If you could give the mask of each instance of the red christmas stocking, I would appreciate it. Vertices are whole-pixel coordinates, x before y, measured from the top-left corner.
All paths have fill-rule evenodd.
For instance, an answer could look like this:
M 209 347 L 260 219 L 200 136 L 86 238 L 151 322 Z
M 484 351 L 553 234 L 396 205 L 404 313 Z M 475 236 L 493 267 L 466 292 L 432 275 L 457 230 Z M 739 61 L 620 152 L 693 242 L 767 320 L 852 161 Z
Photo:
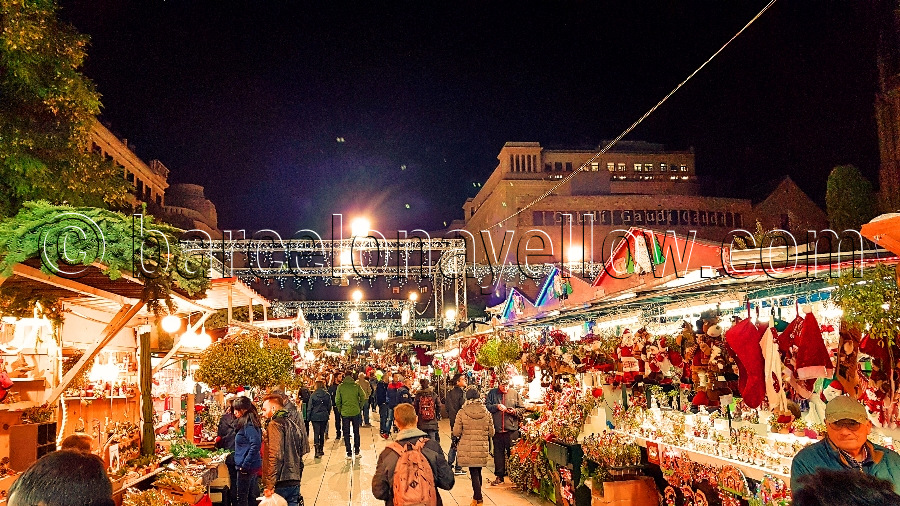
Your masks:
M 764 372 L 765 364 L 761 346 L 762 333 L 753 323 L 750 318 L 746 318 L 729 329 L 725 334 L 727 344 L 733 350 L 739 370 L 739 380 L 738 387 L 744 403 L 751 408 L 757 408 L 761 405 L 766 393 Z

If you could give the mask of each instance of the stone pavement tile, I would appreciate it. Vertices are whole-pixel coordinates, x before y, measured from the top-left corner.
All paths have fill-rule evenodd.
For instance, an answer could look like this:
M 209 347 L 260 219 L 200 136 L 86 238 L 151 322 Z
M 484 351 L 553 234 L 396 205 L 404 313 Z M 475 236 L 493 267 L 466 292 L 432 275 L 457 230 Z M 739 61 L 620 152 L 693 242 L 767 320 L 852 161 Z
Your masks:
M 343 441 L 327 440 L 325 446 L 325 456 L 321 459 L 314 459 L 311 454 L 304 459 L 306 464 L 301 490 L 306 506 L 383 506 L 384 502 L 374 498 L 371 491 L 371 481 L 374 474 L 378 456 L 388 443 L 379 436 L 377 425 L 378 416 L 373 416 L 373 428 L 361 428 L 361 459 L 346 461 Z M 483 471 L 485 483 L 483 490 L 484 504 L 490 506 L 552 506 L 552 504 L 532 495 L 522 494 L 511 486 L 491 487 L 486 483 L 494 476 L 489 468 Z M 440 491 L 444 506 L 469 506 L 472 496 L 471 483 L 468 475 L 456 476 L 456 483 L 452 491 Z M 440 423 L 441 444 L 446 454 L 450 444 L 449 422 L 443 419 Z

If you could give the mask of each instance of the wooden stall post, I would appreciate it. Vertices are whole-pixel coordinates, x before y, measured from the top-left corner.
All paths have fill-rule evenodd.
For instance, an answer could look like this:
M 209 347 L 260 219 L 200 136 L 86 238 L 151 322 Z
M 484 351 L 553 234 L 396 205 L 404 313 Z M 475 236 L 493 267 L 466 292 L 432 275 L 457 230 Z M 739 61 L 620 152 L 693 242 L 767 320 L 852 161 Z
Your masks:
M 155 454 L 155 434 L 153 418 L 152 385 L 152 368 L 150 350 L 150 333 L 146 332 L 139 335 L 140 344 L 139 349 L 139 370 L 141 418 L 141 455 L 146 456 Z
M 190 442 L 194 442 L 195 412 L 195 394 L 192 392 L 187 394 L 187 420 L 185 435 L 185 439 Z

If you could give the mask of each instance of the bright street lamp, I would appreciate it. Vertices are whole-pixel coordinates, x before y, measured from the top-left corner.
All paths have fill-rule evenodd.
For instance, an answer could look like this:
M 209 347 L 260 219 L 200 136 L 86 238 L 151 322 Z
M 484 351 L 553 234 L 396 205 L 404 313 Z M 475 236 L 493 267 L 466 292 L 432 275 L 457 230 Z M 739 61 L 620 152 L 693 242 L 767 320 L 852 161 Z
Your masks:
M 361 301 L 363 297 L 363 293 L 359 290 L 355 290 L 352 294 L 352 298 L 354 302 L 359 302 Z
M 351 223 L 351 237 L 362 237 L 367 236 L 371 228 L 371 222 L 366 218 L 362 217 L 358 217 L 353 219 Z
M 569 263 L 573 263 L 582 261 L 583 255 L 583 247 L 576 245 L 570 245 L 567 251 L 567 259 Z
M 418 293 L 419 292 L 412 291 L 414 292 L 410 292 L 408 297 L 410 301 L 415 302 L 417 301 L 419 296 Z
M 356 311 L 351 311 L 348 316 L 348 320 L 353 323 L 358 323 L 360 320 L 360 314 Z
M 457 311 L 455 309 L 451 308 L 445 311 L 445 316 L 446 320 L 451 321 L 455 321 L 457 315 Z

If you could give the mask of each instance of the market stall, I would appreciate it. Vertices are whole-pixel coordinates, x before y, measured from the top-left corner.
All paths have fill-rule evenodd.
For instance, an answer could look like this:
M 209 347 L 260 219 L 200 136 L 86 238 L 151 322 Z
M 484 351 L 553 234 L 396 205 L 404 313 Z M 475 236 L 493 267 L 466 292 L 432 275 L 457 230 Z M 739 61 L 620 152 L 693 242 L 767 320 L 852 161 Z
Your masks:
M 791 463 L 797 452 L 825 436 L 824 405 L 837 395 L 850 395 L 864 403 L 876 428 L 870 439 L 891 449 L 896 436 L 898 372 L 889 358 L 895 351 L 898 291 L 894 272 L 898 259 L 882 252 L 857 252 L 855 256 L 835 254 L 829 263 L 798 250 L 769 258 L 768 266 L 752 261 L 756 252 L 724 253 L 725 258 L 743 258 L 716 272 L 703 260 L 682 265 L 677 276 L 665 274 L 670 262 L 647 245 L 663 242 L 663 237 L 644 236 L 645 255 L 633 253 L 640 243 L 614 251 L 610 264 L 621 276 L 601 275 L 592 288 L 603 294 L 595 302 L 542 312 L 541 296 L 515 304 L 523 294 L 514 291 L 491 332 L 461 340 L 456 365 L 465 371 L 487 371 L 488 383 L 509 375 L 531 403 L 509 465 L 518 486 L 560 504 L 612 504 L 622 494 L 646 498 L 637 504 L 749 504 L 780 504 L 789 499 Z M 710 249 L 709 258 L 724 255 L 712 245 L 699 244 Z

